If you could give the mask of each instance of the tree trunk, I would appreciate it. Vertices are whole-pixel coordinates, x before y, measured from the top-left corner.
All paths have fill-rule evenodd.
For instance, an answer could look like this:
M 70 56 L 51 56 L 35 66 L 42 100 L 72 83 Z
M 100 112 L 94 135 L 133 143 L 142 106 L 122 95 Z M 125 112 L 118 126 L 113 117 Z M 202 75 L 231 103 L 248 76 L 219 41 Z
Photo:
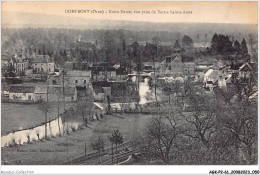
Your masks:
M 84 113 L 82 108 L 82 113 L 83 121 L 83 125 L 85 125 L 85 118 Z
M 59 131 L 59 135 L 61 135 L 60 127 L 59 118 L 59 98 L 58 101 L 58 118 L 57 116 L 58 120 L 58 125 Z
M 157 108 L 158 106 L 157 93 L 157 88 L 156 85 L 157 87 L 156 82 L 157 84 L 156 79 L 156 73 L 155 62 L 154 57 L 153 55 L 153 59 L 154 71 L 154 92 L 156 103 Z
M 100 164 L 100 150 L 98 150 L 99 154 L 99 166 Z
M 118 156 L 117 147 L 117 143 L 116 146 L 116 151 L 117 163 L 118 165 Z
M 113 143 L 112 146 L 112 163 L 113 165 L 113 160 L 114 156 L 113 158 L 114 154 L 113 149 Z
M 49 126 L 50 136 L 52 136 L 51 121 L 49 116 Z
M 45 140 L 47 137 L 47 113 L 45 113 Z

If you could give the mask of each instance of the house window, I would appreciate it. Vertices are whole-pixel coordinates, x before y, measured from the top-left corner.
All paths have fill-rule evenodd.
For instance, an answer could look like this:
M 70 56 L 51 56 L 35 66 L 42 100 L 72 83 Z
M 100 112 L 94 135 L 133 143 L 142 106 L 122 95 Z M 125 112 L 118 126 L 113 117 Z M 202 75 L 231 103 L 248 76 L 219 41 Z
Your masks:
M 28 100 L 31 100 L 31 95 L 29 95 L 28 98 Z
M 86 80 L 84 80 L 84 84 L 86 84 Z
M 168 69 L 171 70 L 171 66 L 169 66 Z
M 78 83 L 77 79 L 76 81 L 75 79 L 75 83 Z

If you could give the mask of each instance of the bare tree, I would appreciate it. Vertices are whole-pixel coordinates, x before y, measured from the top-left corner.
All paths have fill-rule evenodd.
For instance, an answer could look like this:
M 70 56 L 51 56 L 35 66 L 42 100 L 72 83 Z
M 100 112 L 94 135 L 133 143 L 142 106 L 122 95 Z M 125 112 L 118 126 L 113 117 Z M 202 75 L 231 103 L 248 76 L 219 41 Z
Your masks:
M 100 135 L 97 140 L 95 140 L 92 144 L 91 142 L 91 147 L 93 150 L 97 150 L 99 155 L 99 165 L 100 163 L 100 156 L 101 158 L 100 153 L 103 149 L 104 151 L 104 141 L 102 137 Z
M 193 91 L 193 92 L 189 94 L 187 103 L 188 102 L 192 109 L 192 111 L 191 112 L 187 112 L 182 114 L 183 118 L 186 120 L 187 124 L 186 131 L 185 135 L 186 135 L 194 139 L 199 139 L 203 144 L 205 146 L 209 149 L 212 145 L 211 140 L 212 142 L 212 136 L 216 131 L 215 122 L 216 124 L 215 102 L 216 104 L 215 99 L 213 95 L 207 94 L 203 90 L 199 89 L 196 89 L 199 91 Z
M 41 101 L 38 106 L 38 109 L 42 112 L 44 113 L 45 119 L 45 138 L 47 138 L 47 130 L 48 116 L 48 112 L 49 114 L 52 109 L 52 105 L 48 102 Z
M 180 133 L 180 131 L 177 124 L 179 114 L 178 110 L 168 106 L 167 108 L 161 110 L 159 114 L 155 116 L 151 119 L 147 125 L 145 134 L 146 138 L 146 141 L 148 144 L 146 151 L 150 157 L 160 158 L 164 163 L 169 164 L 169 162 L 171 158 L 170 156 L 171 150 L 174 145 L 174 141 Z
M 112 134 L 108 136 L 108 138 L 112 144 L 112 151 L 113 149 L 113 145 L 114 143 L 116 147 L 117 163 L 118 165 L 118 150 L 117 152 L 118 145 L 123 143 L 124 142 L 123 137 L 123 136 L 120 132 L 119 130 L 114 130 Z M 113 158 L 113 150 L 112 152 L 112 160 Z
M 93 106 L 94 99 L 92 93 L 88 90 L 86 90 L 86 91 L 82 96 L 78 98 L 77 103 L 77 111 L 81 113 L 83 121 L 83 125 L 87 126 L 88 124 L 88 117 L 92 115 L 93 111 L 93 108 L 94 104 Z
M 232 97 L 228 99 L 223 98 L 228 95 L 226 91 L 221 91 L 221 89 L 217 89 L 216 93 L 220 96 L 218 99 L 218 109 L 217 116 L 219 125 L 221 125 L 221 129 L 226 132 L 224 134 L 228 135 L 230 134 L 235 138 L 234 142 L 235 142 L 237 148 L 244 150 L 242 151 L 246 158 L 245 160 L 247 164 L 251 164 L 256 163 L 256 156 L 255 158 L 257 147 L 257 100 L 255 95 L 257 90 L 257 83 L 255 79 L 252 73 L 249 77 L 239 78 L 233 85 L 233 90 L 234 92 Z M 242 155 L 239 156 L 242 157 Z

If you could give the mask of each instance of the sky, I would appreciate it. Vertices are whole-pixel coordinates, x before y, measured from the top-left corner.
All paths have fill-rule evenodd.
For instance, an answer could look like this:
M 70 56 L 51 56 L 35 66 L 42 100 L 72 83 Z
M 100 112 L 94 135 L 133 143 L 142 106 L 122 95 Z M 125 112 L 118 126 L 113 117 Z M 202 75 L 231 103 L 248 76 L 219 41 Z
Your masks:
M 2 18 L 4 18 L 7 13 L 4 12 L 14 13 L 18 12 L 50 14 L 62 16 L 68 16 L 79 17 L 89 19 L 99 19 L 120 20 L 135 21 L 158 22 L 167 22 L 171 23 L 178 22 L 207 23 L 235 23 L 258 24 L 258 3 L 253 1 L 248 2 L 242 1 L 218 2 L 217 1 L 211 2 L 194 2 L 182 2 L 178 1 L 173 2 L 167 1 L 163 2 L 147 1 L 135 1 L 129 2 L 129 1 L 91 2 L 78 2 L 60 1 L 52 2 L 48 1 L 42 2 L 20 2 L 11 1 L 7 2 L 2 2 Z M 101 14 L 95 13 L 65 13 L 66 9 L 68 12 L 71 10 L 94 10 L 107 12 L 108 13 Z M 171 12 L 182 11 L 191 11 L 193 14 L 158 14 L 158 10 Z M 120 10 L 132 11 L 132 14 L 119 14 L 109 13 L 109 10 L 114 11 Z M 155 11 L 157 14 L 134 14 L 134 11 Z

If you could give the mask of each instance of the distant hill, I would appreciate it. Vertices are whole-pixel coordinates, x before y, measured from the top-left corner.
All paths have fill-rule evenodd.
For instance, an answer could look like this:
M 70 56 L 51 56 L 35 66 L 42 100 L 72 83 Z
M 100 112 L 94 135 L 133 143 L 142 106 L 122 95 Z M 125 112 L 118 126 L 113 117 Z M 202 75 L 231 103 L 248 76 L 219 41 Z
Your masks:
M 20 28 L 24 27 L 41 28 L 63 28 L 86 29 L 121 29 L 141 31 L 156 31 L 179 32 L 188 34 L 201 33 L 224 33 L 228 34 L 235 33 L 241 33 L 243 34 L 248 33 L 252 33 L 256 34 L 258 30 L 257 28 L 257 24 L 233 24 L 215 23 L 212 21 L 214 23 L 154 23 L 150 22 L 128 21 L 102 20 L 98 20 L 88 19 L 77 17 L 70 17 L 54 15 L 35 13 L 26 13 L 2 12 L 2 28 Z

